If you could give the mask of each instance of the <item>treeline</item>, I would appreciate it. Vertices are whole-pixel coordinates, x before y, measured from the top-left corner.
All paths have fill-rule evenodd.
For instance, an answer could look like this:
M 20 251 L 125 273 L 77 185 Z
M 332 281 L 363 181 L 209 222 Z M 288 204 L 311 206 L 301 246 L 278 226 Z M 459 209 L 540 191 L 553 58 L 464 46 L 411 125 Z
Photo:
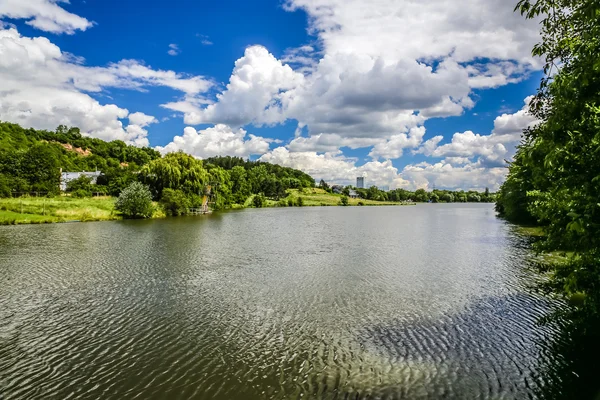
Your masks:
M 367 189 L 350 186 L 346 186 L 341 191 L 342 194 L 348 196 L 351 190 L 355 191 L 362 199 L 378 201 L 405 202 L 432 202 L 436 203 L 441 202 L 449 203 L 456 202 L 495 202 L 495 194 L 491 193 L 487 187 L 484 192 L 473 191 L 455 191 L 435 189 L 429 193 L 424 189 L 418 189 L 415 191 L 411 191 L 401 188 L 388 191 L 383 191 L 376 186 L 372 186 Z M 333 194 L 336 185 L 330 185 L 323 180 L 320 180 L 319 187 Z
M 89 179 L 84 177 L 71 181 L 66 189 L 77 196 L 89 196 L 93 191 L 117 196 L 133 182 L 141 182 L 149 187 L 154 200 L 161 200 L 166 189 L 170 199 L 181 200 L 182 207 L 200 207 L 204 195 L 210 193 L 213 208 L 218 209 L 237 203 L 243 204 L 252 194 L 259 194 L 276 200 L 286 196 L 286 189 L 314 187 L 314 180 L 308 175 L 298 170 L 260 162 L 245 161 L 240 158 L 217 157 L 202 161 L 184 153 L 171 153 L 163 157 L 153 149 L 130 146 L 121 141 L 108 142 L 82 136 L 78 129 L 59 126 L 55 132 L 22 128 L 18 125 L 4 122 L 0 124 L 0 197 L 8 197 L 22 193 L 37 192 L 59 194 L 60 170 L 73 172 L 98 170 L 102 172 L 96 185 L 92 185 Z
M 562 293 L 573 306 L 565 310 L 571 320 L 576 322 L 571 334 L 580 333 L 595 344 L 584 351 L 590 355 L 599 356 L 600 321 L 600 2 L 588 0 L 544 0 L 534 1 L 522 0 L 517 8 L 528 18 L 544 17 L 542 23 L 542 42 L 534 47 L 533 54 L 545 58 L 545 77 L 531 106 L 532 113 L 542 122 L 525 131 L 523 140 L 509 169 L 509 174 L 498 194 L 496 209 L 500 215 L 513 222 L 543 226 L 546 235 L 536 246 L 543 251 L 569 251 L 571 255 L 566 262 L 550 268 L 548 289 Z

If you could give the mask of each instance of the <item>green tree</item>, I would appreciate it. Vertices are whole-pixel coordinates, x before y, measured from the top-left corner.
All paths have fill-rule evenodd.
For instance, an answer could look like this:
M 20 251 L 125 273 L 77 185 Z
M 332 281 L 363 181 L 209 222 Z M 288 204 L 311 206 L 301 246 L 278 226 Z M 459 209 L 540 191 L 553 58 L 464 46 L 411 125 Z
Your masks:
M 191 207 L 191 202 L 183 191 L 167 188 L 163 190 L 162 196 L 160 200 L 160 204 L 167 215 L 172 216 L 177 216 L 186 214 L 189 207 Z
M 415 191 L 413 198 L 414 201 L 419 202 L 427 202 L 429 199 L 429 197 L 427 193 L 424 189 L 419 189 Z
M 266 200 L 264 196 L 260 193 L 258 194 L 256 194 L 253 199 L 253 206 L 256 208 L 261 208 L 265 206 Z
M 344 206 L 348 206 L 349 204 L 349 200 L 348 196 L 344 195 L 342 195 L 340 199 L 340 205 Z
M 127 218 L 148 218 L 152 216 L 154 209 L 152 201 L 152 194 L 147 186 L 139 182 L 134 182 L 123 190 L 115 202 L 115 209 Z

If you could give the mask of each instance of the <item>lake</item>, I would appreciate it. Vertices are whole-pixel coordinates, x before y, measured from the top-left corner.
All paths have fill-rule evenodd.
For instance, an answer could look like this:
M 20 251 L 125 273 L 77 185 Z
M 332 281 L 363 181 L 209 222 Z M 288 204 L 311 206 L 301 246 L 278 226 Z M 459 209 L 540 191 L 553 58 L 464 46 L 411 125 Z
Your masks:
M 492 204 L 424 204 L 398 207 L 327 207 L 252 209 L 170 219 L 0 227 L 0 399 L 209 399 L 385 398 L 412 399 L 514 399 L 538 397 L 551 378 L 543 371 L 562 361 L 548 347 L 555 334 L 552 326 L 536 322 L 556 305 L 529 288 L 536 281 L 526 240 L 508 224 L 496 218 Z

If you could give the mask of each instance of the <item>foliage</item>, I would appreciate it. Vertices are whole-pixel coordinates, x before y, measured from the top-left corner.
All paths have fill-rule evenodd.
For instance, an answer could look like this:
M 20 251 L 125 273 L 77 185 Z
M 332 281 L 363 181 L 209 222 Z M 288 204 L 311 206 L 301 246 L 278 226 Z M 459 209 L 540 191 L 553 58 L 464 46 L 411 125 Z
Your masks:
M 85 198 L 92 197 L 92 193 L 90 190 L 82 189 L 76 189 L 78 190 L 74 190 L 71 194 L 71 197 L 76 198 Z
M 533 48 L 533 55 L 543 57 L 545 76 L 531 105 L 532 112 L 540 123 L 525 131 L 523 140 L 515 158 L 509 167 L 509 174 L 498 195 L 497 208 L 499 214 L 515 222 L 527 223 L 536 222 L 544 226 L 546 236 L 537 244 L 538 249 L 548 251 L 562 249 L 573 250 L 573 255 L 569 261 L 552 268 L 549 286 L 569 299 L 577 295 L 581 300 L 577 306 L 571 306 L 570 315 L 586 336 L 600 337 L 600 204 L 598 196 L 600 192 L 600 52 L 600 2 L 593 0 L 521 0 L 516 8 L 527 18 L 542 16 L 541 29 L 542 41 Z
M 168 188 L 163 190 L 161 200 L 160 198 L 160 203 L 166 215 L 172 216 L 176 216 L 183 215 L 187 213 L 187 209 L 191 207 L 191 202 L 190 200 L 183 191 Z
M 115 209 L 127 218 L 151 218 L 154 208 L 152 201 L 152 194 L 147 186 L 139 182 L 134 182 L 123 190 L 115 202 Z
M 344 206 L 348 206 L 349 204 L 349 200 L 348 196 L 344 195 L 342 195 L 340 199 L 340 205 Z
M 296 200 L 296 204 L 299 208 L 300 207 L 304 206 L 304 201 L 302 197 L 298 197 Z
M 259 193 L 260 194 L 255 195 L 253 199 L 252 203 L 255 208 L 261 208 L 265 206 L 266 202 L 266 200 L 263 194 Z

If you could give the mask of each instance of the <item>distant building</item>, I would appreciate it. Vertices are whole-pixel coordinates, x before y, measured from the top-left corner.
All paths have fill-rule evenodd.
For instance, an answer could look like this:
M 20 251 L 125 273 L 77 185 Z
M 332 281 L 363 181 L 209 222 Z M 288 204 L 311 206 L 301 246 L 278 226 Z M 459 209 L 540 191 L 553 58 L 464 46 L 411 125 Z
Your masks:
M 86 176 L 91 178 L 91 184 L 96 184 L 98 177 L 103 174 L 99 171 L 89 172 L 81 171 L 83 172 L 61 172 L 60 182 L 59 186 L 61 191 L 66 191 L 68 183 L 73 180 L 80 178 L 82 176 Z
M 364 177 L 357 177 L 356 180 L 356 187 L 361 189 L 365 188 L 365 184 Z
M 352 198 L 359 198 L 359 196 L 357 192 L 355 190 L 351 189 L 349 191 L 349 197 Z
M 339 185 L 332 185 L 331 188 L 333 192 L 333 193 L 340 194 L 343 192 L 343 186 Z

